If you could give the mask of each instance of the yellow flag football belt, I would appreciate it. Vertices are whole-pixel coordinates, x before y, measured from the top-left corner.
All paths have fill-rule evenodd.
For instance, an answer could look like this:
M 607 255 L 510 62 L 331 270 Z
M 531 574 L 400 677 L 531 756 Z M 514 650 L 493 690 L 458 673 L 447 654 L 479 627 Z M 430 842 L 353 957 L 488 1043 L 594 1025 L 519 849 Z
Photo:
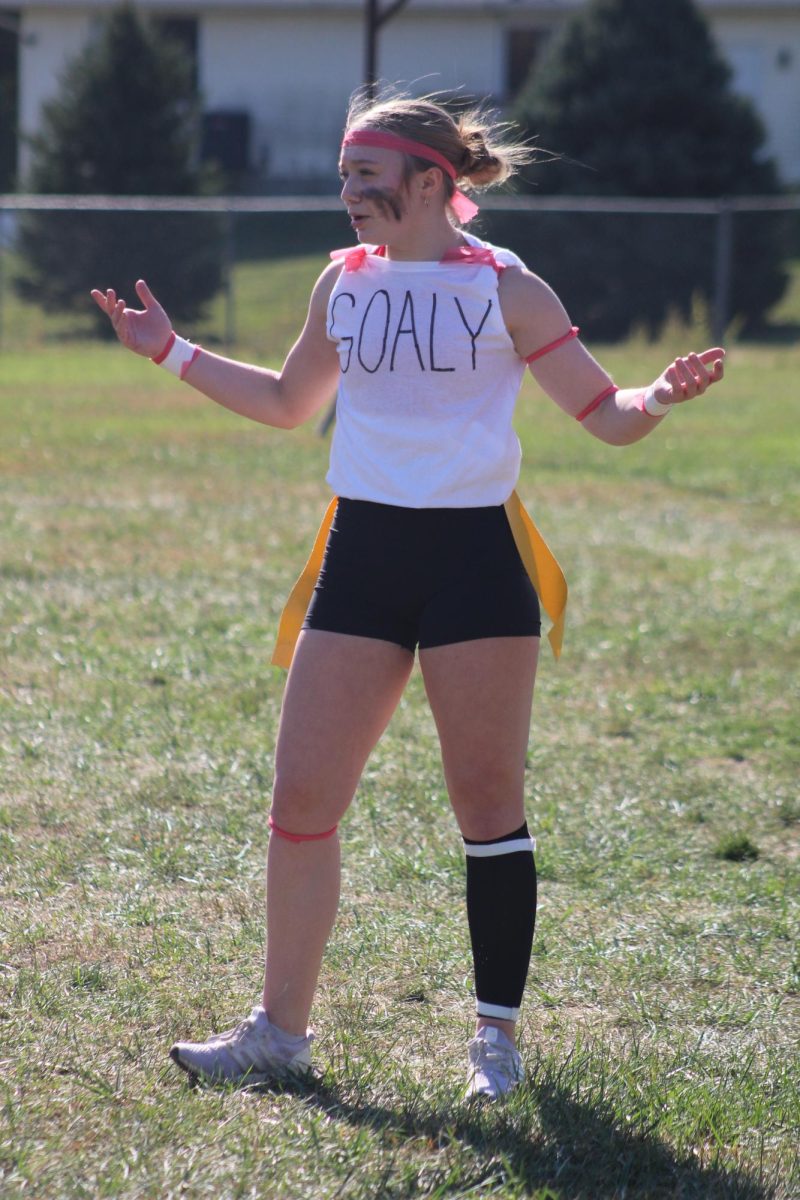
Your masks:
M 568 590 L 566 580 L 559 564 L 514 490 L 504 506 L 512 533 L 524 567 L 537 593 L 541 605 L 552 622 L 548 636 L 555 658 L 561 657 Z M 271 664 L 289 669 L 296 645 L 320 571 L 328 535 L 338 502 L 336 495 L 328 505 L 308 559 L 288 598 L 280 619 L 277 638 L 271 660 Z

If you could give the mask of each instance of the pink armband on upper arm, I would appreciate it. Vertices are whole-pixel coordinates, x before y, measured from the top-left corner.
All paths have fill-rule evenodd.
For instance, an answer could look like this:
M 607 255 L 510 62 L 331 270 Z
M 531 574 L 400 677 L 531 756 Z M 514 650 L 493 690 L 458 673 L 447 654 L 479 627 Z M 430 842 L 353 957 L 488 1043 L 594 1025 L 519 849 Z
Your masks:
M 612 383 L 601 392 L 582 409 L 576 416 L 576 420 L 581 422 L 599 407 L 602 402 L 610 396 L 616 393 L 619 389 L 616 385 Z
M 556 349 L 578 335 L 580 329 L 576 326 L 572 326 L 568 332 L 557 339 L 529 355 L 524 360 L 526 364 L 530 364 L 539 358 Z

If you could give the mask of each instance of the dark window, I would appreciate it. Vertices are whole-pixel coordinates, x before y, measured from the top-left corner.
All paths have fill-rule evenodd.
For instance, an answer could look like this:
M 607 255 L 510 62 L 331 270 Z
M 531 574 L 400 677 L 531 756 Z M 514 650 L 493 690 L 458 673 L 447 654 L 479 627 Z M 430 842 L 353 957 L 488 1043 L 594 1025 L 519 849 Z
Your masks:
M 507 30 L 506 41 L 506 98 L 511 101 L 515 99 L 528 79 L 530 73 L 540 58 L 545 45 L 550 35 L 549 30 L 535 29 L 512 29 Z
M 225 172 L 232 173 L 245 172 L 249 166 L 250 118 L 247 112 L 226 111 L 206 112 L 202 119 L 201 160 L 216 162 Z
M 17 11 L 0 8 L 0 193 L 13 190 L 16 171 L 18 111 L 17 106 L 18 80 L 18 56 L 20 15 Z

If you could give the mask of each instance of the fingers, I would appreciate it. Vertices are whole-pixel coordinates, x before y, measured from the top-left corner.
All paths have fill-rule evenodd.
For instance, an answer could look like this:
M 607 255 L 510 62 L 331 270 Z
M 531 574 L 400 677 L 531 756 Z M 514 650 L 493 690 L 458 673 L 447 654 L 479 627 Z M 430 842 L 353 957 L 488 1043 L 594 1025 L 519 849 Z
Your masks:
M 92 289 L 90 294 L 101 309 L 110 315 L 120 306 L 125 307 L 124 301 L 118 299 L 114 289 L 108 289 L 105 293 L 98 289 Z M 137 294 L 147 308 L 160 306 L 144 280 L 138 280 L 135 286 Z
M 98 289 L 92 289 L 90 294 L 100 308 L 110 316 L 117 302 L 116 294 L 113 289 L 109 289 L 104 293 Z
M 140 279 L 136 281 L 135 288 L 137 295 L 147 309 L 155 307 L 160 308 L 161 306 L 155 297 L 144 279 Z
M 125 312 L 125 303 L 123 299 L 118 299 L 109 312 L 112 325 L 115 331 L 120 335 L 120 326 L 123 321 Z
M 717 347 L 701 352 L 698 357 L 705 364 L 711 364 L 711 370 L 710 381 L 715 382 L 722 378 L 724 374 L 724 360 L 726 352 L 723 348 Z
M 726 352 L 722 347 L 715 347 L 701 352 L 699 356 L 704 363 L 713 362 L 717 360 L 721 361 L 725 358 Z
M 110 317 L 112 324 L 116 331 L 125 308 L 125 304 L 123 300 L 117 298 L 116 293 L 113 289 L 109 289 L 104 293 L 97 289 L 92 289 L 90 294 L 101 309 Z
M 698 353 L 691 353 L 684 357 L 677 358 L 667 370 L 664 376 L 672 391 L 669 401 L 673 403 L 680 403 L 703 394 L 711 385 L 721 379 L 724 373 L 724 349 L 717 347 Z
M 99 307 L 110 319 L 113 328 L 120 341 L 128 347 L 131 343 L 131 337 L 126 318 L 126 309 L 124 300 L 117 297 L 115 289 L 107 289 L 105 293 L 98 289 L 92 289 L 90 294 Z

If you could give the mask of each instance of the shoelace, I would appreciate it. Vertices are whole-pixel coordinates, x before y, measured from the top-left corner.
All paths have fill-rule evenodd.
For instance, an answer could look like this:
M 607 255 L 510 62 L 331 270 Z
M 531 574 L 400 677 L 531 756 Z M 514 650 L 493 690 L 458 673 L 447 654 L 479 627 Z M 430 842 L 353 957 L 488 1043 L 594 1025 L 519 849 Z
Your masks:
M 252 1022 L 250 1018 L 246 1018 L 236 1026 L 229 1030 L 215 1036 L 214 1042 L 230 1045 L 237 1044 L 252 1027 Z
M 479 1046 L 473 1066 L 476 1071 L 494 1067 L 499 1068 L 508 1078 L 517 1078 L 518 1072 L 516 1061 L 513 1052 L 505 1047 L 482 1042 Z

